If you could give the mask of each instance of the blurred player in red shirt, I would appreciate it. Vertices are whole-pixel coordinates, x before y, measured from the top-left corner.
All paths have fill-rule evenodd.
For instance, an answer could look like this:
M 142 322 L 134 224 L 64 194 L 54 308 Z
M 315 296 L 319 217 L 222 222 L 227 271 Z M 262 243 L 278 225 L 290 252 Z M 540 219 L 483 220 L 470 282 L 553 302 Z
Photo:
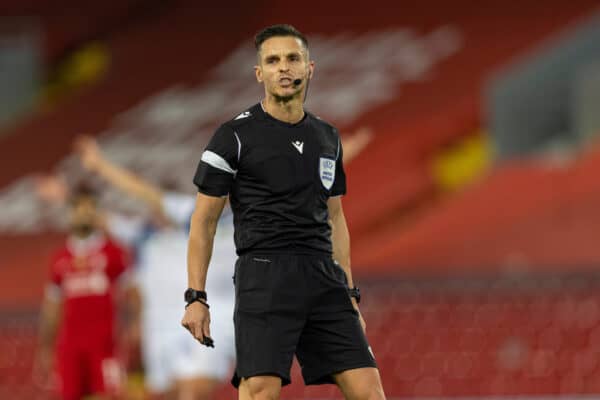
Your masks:
M 40 332 L 40 344 L 37 361 L 37 372 L 46 378 L 51 375 L 53 362 L 55 361 L 63 400 L 80 399 L 87 395 L 94 395 L 96 399 L 109 397 L 117 393 L 122 379 L 120 364 L 115 357 L 115 313 L 114 294 L 117 280 L 127 267 L 125 253 L 102 233 L 101 222 L 94 193 L 81 186 L 71 195 L 69 206 L 70 234 L 63 248 L 56 253 L 52 260 L 49 280 L 42 309 Z

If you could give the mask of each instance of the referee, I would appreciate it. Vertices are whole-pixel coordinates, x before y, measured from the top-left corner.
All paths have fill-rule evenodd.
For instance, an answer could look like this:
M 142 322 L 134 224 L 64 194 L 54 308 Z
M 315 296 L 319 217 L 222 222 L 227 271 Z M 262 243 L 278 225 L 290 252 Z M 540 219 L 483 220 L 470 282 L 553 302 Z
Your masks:
M 228 196 L 234 213 L 235 239 L 238 256 L 234 275 L 236 299 L 234 316 L 237 364 L 232 383 L 239 391 L 239 398 L 246 400 L 279 399 L 282 385 L 290 384 L 290 370 L 294 353 L 298 358 L 306 385 L 332 383 L 339 386 L 347 400 L 378 400 L 385 399 L 378 371 L 364 332 L 365 325 L 358 308 L 360 294 L 354 286 L 350 269 L 349 236 L 340 198 L 346 191 L 340 139 L 335 128 L 304 110 L 303 103 L 314 68 L 314 62 L 310 61 L 307 41 L 303 34 L 290 25 L 273 25 L 259 32 L 255 38 L 258 61 L 255 71 L 257 80 L 265 86 L 265 96 L 263 100 L 219 127 L 203 153 L 194 179 L 199 191 L 192 217 L 188 253 L 188 289 L 185 294 L 187 304 L 182 323 L 201 343 L 210 345 L 210 316 L 205 284 L 218 219 Z

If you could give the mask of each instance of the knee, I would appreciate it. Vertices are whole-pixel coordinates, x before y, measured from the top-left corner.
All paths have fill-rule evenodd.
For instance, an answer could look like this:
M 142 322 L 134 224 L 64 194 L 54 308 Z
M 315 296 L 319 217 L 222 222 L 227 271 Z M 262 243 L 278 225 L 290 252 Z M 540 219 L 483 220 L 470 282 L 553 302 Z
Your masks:
M 382 388 L 381 387 L 378 387 L 374 388 L 369 392 L 368 397 L 364 398 L 367 400 L 386 400 L 386 398 Z
M 280 379 L 271 377 L 254 377 L 243 380 L 240 389 L 241 392 L 245 392 L 248 400 L 278 400 L 279 398 L 281 386 Z
M 382 390 L 379 390 L 378 388 L 375 388 L 371 389 L 366 389 L 359 392 L 361 393 L 355 393 L 354 396 L 353 396 L 348 397 L 354 400 L 386 400 L 385 396 Z
M 369 389 L 366 389 L 359 394 L 354 398 L 357 400 L 386 400 L 386 399 L 382 389 L 381 391 L 379 388 L 373 388 Z
M 336 382 L 347 400 L 384 400 L 386 399 L 377 369 L 373 368 L 357 368 L 359 369 L 348 370 L 333 376 Z
M 384 392 L 380 385 L 374 385 L 372 386 L 368 386 L 359 388 L 355 388 L 355 389 L 345 394 L 347 399 L 354 400 L 386 400 Z

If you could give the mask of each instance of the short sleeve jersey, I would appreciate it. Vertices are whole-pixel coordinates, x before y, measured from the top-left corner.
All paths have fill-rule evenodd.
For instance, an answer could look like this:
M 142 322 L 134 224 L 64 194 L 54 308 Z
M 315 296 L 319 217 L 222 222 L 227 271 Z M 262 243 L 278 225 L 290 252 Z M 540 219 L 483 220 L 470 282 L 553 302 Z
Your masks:
M 92 346 L 100 342 L 112 341 L 113 335 L 113 323 L 115 318 L 114 301 L 114 292 L 118 278 L 126 269 L 128 262 L 128 258 L 125 252 L 110 240 L 100 236 L 94 236 L 84 240 L 76 240 L 70 238 L 66 246 L 54 255 L 50 269 L 50 282 L 60 294 L 63 300 L 63 313 L 60 340 L 66 343 L 83 343 Z
M 327 201 L 330 197 L 346 194 L 346 181 L 342 161 L 342 149 L 338 132 L 333 126 L 307 112 L 302 120 L 294 124 L 286 123 L 269 116 L 259 103 L 218 128 L 202 155 L 193 181 L 201 193 L 211 196 L 229 196 L 234 217 L 235 242 L 238 255 L 249 253 L 274 254 L 331 254 L 331 229 L 328 223 Z

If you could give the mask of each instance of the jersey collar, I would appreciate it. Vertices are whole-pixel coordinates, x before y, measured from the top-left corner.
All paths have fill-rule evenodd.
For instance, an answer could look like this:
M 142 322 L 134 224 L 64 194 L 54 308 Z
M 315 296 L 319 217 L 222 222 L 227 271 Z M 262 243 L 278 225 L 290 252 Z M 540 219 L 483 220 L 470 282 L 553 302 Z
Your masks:
M 278 119 L 269 114 L 264 108 L 262 101 L 261 101 L 255 106 L 259 111 L 260 115 L 262 115 L 264 119 L 274 122 L 282 126 L 287 127 L 298 127 L 304 124 L 308 116 L 308 112 L 304 109 L 304 114 L 301 120 L 295 123 L 289 123 Z
M 67 248 L 72 254 L 77 255 L 81 255 L 101 248 L 105 244 L 106 240 L 103 234 L 99 233 L 94 233 L 89 236 L 83 239 L 72 235 L 68 237 L 67 242 Z

